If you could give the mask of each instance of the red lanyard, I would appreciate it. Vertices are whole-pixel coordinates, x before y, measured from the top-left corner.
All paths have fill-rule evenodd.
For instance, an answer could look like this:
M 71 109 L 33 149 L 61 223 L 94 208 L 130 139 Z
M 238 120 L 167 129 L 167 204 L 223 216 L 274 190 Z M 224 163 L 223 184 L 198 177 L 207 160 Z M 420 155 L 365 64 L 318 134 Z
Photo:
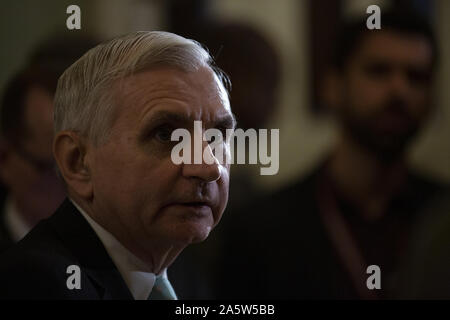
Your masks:
M 373 291 L 369 290 L 366 285 L 367 276 L 366 271 L 367 265 L 354 238 L 352 237 L 349 226 L 344 219 L 341 213 L 336 199 L 328 181 L 323 175 L 320 179 L 317 188 L 317 197 L 320 216 L 330 239 L 337 252 L 341 262 L 349 274 L 354 287 L 360 298 L 373 300 L 378 298 L 377 294 Z

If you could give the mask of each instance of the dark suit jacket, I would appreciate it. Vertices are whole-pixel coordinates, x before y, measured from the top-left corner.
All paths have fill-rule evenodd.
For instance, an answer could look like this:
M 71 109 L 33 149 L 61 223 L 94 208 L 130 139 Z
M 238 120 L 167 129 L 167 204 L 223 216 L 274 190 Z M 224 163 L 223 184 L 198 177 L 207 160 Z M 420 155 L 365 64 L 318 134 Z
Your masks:
M 14 244 L 14 242 L 11 236 L 10 232 L 7 228 L 5 222 L 5 214 L 4 210 L 7 193 L 4 187 L 3 187 L 0 182 L 0 254 Z
M 41 222 L 22 240 L 0 256 L 0 299 L 132 299 L 132 296 L 123 279 L 96 234 L 78 210 L 66 199 L 53 216 Z M 72 265 L 78 265 L 81 271 L 81 289 L 67 289 L 67 280 L 73 273 L 67 273 L 67 268 Z
M 3 210 L 0 214 L 0 254 L 6 250 L 14 244 L 14 242 L 9 231 L 6 226 L 4 217 L 4 213 Z

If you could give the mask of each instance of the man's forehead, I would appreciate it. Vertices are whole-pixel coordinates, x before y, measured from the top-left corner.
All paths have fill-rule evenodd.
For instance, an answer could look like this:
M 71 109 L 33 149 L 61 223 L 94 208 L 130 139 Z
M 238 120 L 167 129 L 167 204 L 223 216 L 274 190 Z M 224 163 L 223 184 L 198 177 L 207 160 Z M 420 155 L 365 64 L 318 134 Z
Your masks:
M 217 86 L 217 79 L 213 71 L 210 67 L 205 66 L 192 71 L 185 71 L 178 68 L 166 66 L 159 66 L 133 74 L 119 81 L 123 89 L 126 90 L 125 94 L 131 94 L 136 93 L 142 90 L 152 91 L 165 90 L 170 90 L 176 92 L 188 93 L 193 91 L 191 89 L 203 90 L 209 90 Z
M 227 92 L 222 84 L 210 67 L 204 67 L 194 72 L 187 72 L 173 68 L 161 67 L 161 68 L 145 71 L 131 76 L 119 82 L 116 89 L 120 95 L 120 99 L 123 110 L 131 108 L 137 113 L 140 119 L 151 117 L 155 115 L 164 116 L 173 115 L 172 119 L 185 119 L 210 121 L 231 116 L 234 121 L 234 116 L 232 115 Z
M 133 101 L 139 100 L 144 101 L 166 97 L 188 100 L 211 98 L 228 99 L 225 89 L 210 67 L 202 67 L 199 69 L 191 72 L 187 72 L 174 67 L 159 67 L 150 70 L 139 72 L 119 81 L 118 85 L 121 97 L 121 100 L 135 100 Z

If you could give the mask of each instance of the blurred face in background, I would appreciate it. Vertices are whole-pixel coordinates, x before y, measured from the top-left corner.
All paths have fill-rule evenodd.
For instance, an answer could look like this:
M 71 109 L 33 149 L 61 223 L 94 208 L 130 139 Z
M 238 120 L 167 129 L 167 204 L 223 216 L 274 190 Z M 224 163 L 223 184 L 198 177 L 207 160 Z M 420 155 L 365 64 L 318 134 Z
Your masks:
M 52 214 L 62 201 L 64 197 L 64 188 L 56 174 L 52 152 L 53 130 L 53 103 L 51 94 L 40 86 L 34 85 L 29 88 L 24 101 L 23 123 L 24 137 L 17 142 L 7 141 L 7 145 L 2 162 L 1 169 L 2 179 L 7 187 L 9 196 L 18 210 L 29 225 L 33 226 L 42 219 Z
M 432 48 L 428 40 L 420 35 L 398 33 L 394 31 L 387 30 L 366 35 L 349 60 L 341 74 L 337 78 L 334 85 L 337 89 L 334 94 L 336 111 L 346 133 L 361 145 L 369 149 L 384 159 L 390 159 L 401 153 L 424 122 L 431 108 Z

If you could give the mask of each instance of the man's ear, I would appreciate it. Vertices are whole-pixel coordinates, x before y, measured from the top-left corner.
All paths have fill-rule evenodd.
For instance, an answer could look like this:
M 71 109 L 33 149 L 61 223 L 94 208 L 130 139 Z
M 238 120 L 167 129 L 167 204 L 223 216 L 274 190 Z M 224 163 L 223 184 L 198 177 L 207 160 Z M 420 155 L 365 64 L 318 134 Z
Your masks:
M 93 195 L 91 172 L 87 155 L 88 147 L 84 139 L 74 132 L 70 131 L 63 131 L 56 134 L 53 145 L 53 153 L 61 174 L 69 188 L 79 196 L 87 200 L 91 199 Z

